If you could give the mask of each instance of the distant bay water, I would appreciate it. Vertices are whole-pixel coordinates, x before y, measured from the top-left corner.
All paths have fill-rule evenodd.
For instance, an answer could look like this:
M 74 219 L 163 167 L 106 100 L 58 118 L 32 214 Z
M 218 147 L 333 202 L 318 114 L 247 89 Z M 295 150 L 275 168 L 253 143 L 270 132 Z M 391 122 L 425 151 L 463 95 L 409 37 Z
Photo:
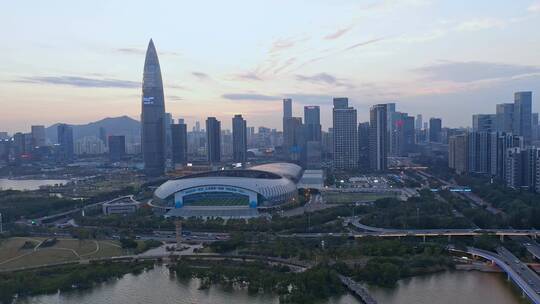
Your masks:
M 66 184 L 69 180 L 53 179 L 14 179 L 0 178 L 0 190 L 7 190 L 9 189 L 14 190 L 38 190 L 42 186 L 61 184 Z

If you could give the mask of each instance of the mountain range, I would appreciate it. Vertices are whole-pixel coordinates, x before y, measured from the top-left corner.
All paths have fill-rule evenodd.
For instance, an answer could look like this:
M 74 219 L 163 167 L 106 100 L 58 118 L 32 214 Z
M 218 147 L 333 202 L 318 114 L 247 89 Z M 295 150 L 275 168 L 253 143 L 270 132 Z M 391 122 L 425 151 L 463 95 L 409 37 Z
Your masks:
M 77 125 L 72 125 L 74 141 L 87 136 L 95 136 L 99 138 L 100 130 L 102 126 L 105 130 L 107 136 L 114 135 L 122 135 L 126 136 L 126 143 L 136 143 L 140 142 L 141 130 L 140 122 L 127 116 L 121 116 L 119 117 L 109 117 L 98 121 Z M 56 123 L 46 128 L 46 138 L 52 143 L 57 143 L 57 127 L 59 123 Z

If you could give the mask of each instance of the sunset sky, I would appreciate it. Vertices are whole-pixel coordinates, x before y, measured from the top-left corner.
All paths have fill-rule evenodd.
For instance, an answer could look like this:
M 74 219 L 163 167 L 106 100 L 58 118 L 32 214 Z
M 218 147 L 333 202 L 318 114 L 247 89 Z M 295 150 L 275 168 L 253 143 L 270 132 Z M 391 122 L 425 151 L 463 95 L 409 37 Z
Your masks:
M 361 0 L 215 1 L 18 1 L 3 1 L 0 13 L 0 131 L 29 131 L 31 124 L 49 125 L 56 122 L 84 123 L 107 117 L 126 115 L 139 119 L 141 83 L 145 49 L 150 38 L 154 40 L 159 56 L 165 89 L 166 111 L 186 119 L 189 129 L 195 121 L 216 115 L 228 129 L 234 113 L 243 113 L 250 126 L 266 126 L 281 129 L 281 98 L 293 97 L 295 116 L 301 116 L 303 105 L 320 105 L 324 129 L 331 125 L 331 104 L 333 96 L 347 96 L 358 111 L 360 121 L 367 120 L 369 105 L 384 102 L 397 102 L 400 111 L 432 117 L 442 117 L 444 126 L 470 126 L 472 113 L 494 113 L 496 103 L 513 101 L 513 91 L 533 90 L 533 111 L 540 110 L 537 97 L 540 91 L 540 0 L 477 0 L 473 1 L 399 0 L 365 1 Z

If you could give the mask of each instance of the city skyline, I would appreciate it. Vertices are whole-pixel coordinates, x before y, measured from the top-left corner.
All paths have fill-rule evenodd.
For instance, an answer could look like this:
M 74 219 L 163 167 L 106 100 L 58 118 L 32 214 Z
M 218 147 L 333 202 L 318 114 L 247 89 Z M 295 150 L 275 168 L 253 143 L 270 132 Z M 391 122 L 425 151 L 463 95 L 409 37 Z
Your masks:
M 135 4 L 126 9 L 122 3 L 99 2 L 88 5 L 58 1 L 52 4 L 35 4 L 31 9 L 16 3 L 7 3 L 1 20 L 11 29 L 5 38 L 12 43 L 0 46 L 0 61 L 4 69 L 0 72 L 0 101 L 3 111 L 0 129 L 12 132 L 28 129 L 31 124 L 49 125 L 58 122 L 77 124 L 114 116 L 126 115 L 139 119 L 137 101 L 140 97 L 141 67 L 146 43 L 151 37 L 159 44 L 167 108 L 175 117 L 184 117 L 189 126 L 212 115 L 225 122 L 224 127 L 229 129 L 230 117 L 239 112 L 253 124 L 281 129 L 281 99 L 291 97 L 294 102 L 293 116 L 299 116 L 304 105 L 320 105 L 323 129 L 331 125 L 332 97 L 347 96 L 358 112 L 360 122 L 369 120 L 369 107 L 374 104 L 397 101 L 404 112 L 431 117 L 441 117 L 447 126 L 469 126 L 472 122 L 451 109 L 460 108 L 472 113 L 484 113 L 496 104 L 508 102 L 516 91 L 540 91 L 540 62 L 536 55 L 540 46 L 532 31 L 540 25 L 539 1 L 480 1 L 468 3 L 470 14 L 461 11 L 459 2 L 444 3 L 416 0 L 324 3 L 319 1 L 286 3 L 287 7 L 262 3 L 239 2 L 220 4 L 211 13 L 203 9 L 204 4 L 190 4 L 177 9 L 175 3 L 163 2 L 150 7 Z M 145 15 L 160 15 L 159 22 L 137 24 Z M 192 19 L 203 11 L 214 21 L 208 24 Z M 30 18 L 41 20 L 48 16 L 38 29 L 24 22 Z M 258 32 L 246 30 L 246 25 L 258 27 Z M 395 24 L 400 26 L 382 27 L 376 24 Z M 225 33 L 218 35 L 215 24 Z M 87 33 L 84 40 L 79 39 L 81 32 Z M 126 17 L 112 12 L 125 11 Z M 182 18 L 173 18 L 179 11 Z M 64 24 L 71 24 L 68 31 Z

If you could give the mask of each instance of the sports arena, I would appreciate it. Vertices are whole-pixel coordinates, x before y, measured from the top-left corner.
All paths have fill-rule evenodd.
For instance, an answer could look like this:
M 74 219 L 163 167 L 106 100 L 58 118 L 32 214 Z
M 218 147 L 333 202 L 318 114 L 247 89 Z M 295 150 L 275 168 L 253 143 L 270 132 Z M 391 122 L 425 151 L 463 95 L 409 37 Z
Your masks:
M 167 181 L 158 188 L 154 194 L 153 205 L 167 208 L 166 217 L 200 217 L 245 218 L 258 216 L 261 209 L 271 208 L 297 200 L 297 184 L 302 176 L 302 167 L 289 163 L 272 163 L 250 167 L 250 169 L 239 169 L 203 172 Z

